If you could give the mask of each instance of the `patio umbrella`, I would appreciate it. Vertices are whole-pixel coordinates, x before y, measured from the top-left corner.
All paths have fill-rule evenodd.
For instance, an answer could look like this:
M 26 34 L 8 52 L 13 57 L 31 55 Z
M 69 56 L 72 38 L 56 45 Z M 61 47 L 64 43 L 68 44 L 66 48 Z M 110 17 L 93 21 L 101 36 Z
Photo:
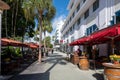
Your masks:
M 98 44 L 105 43 L 109 41 L 111 41 L 112 51 L 114 55 L 114 41 L 116 40 L 120 40 L 120 24 L 116 24 L 116 25 L 111 26 L 101 30 L 93 33 L 93 34 L 90 35 L 90 40 L 89 40 L 91 44 Z
M 5 10 L 10 9 L 9 5 L 4 2 L 5 1 L 0 0 L 0 9 Z
M 39 47 L 37 44 L 33 43 L 29 43 L 27 44 L 28 46 L 29 47 L 33 49 L 35 49 Z
M 90 37 L 88 35 L 87 37 L 83 37 L 70 43 L 69 45 L 71 46 L 78 45 L 85 45 L 89 43 L 89 41 Z
M 3 46 L 17 46 L 15 47 L 19 46 L 23 46 L 24 44 L 19 41 L 11 40 L 13 39 L 2 38 L 1 41 Z

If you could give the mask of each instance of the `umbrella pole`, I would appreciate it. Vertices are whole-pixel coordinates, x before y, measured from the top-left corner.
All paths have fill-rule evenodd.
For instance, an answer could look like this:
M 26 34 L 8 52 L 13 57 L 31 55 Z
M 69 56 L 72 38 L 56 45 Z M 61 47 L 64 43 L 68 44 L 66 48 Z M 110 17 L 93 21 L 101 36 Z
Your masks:
M 112 38 L 111 47 L 112 45 L 112 54 L 114 54 L 114 46 L 115 48 L 114 42 L 114 38 Z
M 96 50 L 94 46 L 93 53 L 93 59 L 94 69 L 96 73 L 96 67 L 95 58 Z

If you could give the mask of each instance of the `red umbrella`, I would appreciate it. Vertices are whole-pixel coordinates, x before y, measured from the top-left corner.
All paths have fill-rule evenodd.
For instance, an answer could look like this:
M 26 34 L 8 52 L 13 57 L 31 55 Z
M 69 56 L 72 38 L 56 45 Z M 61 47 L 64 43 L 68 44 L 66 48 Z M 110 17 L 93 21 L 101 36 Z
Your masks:
M 104 43 L 111 40 L 111 39 L 115 39 L 115 38 L 119 39 L 120 37 L 119 38 L 120 34 L 120 24 L 116 24 L 116 25 L 111 26 L 96 32 L 90 35 L 91 38 L 90 41 L 91 42 L 94 44 L 99 43 Z
M 28 46 L 31 48 L 35 49 L 39 47 L 37 44 L 33 43 L 28 43 Z
M 90 37 L 88 35 L 87 37 L 83 37 L 70 43 L 69 45 L 71 46 L 78 45 L 84 45 L 89 43 L 89 41 Z
M 90 43 L 95 44 L 105 43 L 106 42 L 111 41 L 111 43 L 113 50 L 113 54 L 114 52 L 114 41 L 116 40 L 120 40 L 120 24 L 116 24 L 116 25 L 111 26 L 101 30 L 90 35 L 91 39 L 90 38 Z
M 2 38 L 1 41 L 3 46 L 22 46 L 23 44 L 21 42 L 10 39 L 4 38 Z

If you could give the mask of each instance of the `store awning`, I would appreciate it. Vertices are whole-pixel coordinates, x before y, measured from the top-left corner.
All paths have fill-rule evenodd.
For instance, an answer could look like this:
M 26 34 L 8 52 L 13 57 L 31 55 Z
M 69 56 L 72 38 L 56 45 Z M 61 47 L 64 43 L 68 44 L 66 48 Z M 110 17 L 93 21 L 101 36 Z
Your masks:
M 1 40 L 2 46 L 24 46 L 24 44 L 22 42 L 13 40 L 11 39 L 6 38 L 2 38 Z
M 118 41 L 119 40 L 120 42 L 120 24 L 116 24 L 112 26 L 110 26 L 108 27 L 93 33 L 90 35 L 86 37 L 81 38 L 75 41 L 70 43 L 70 46 L 77 45 L 82 45 L 87 44 L 91 45 L 105 43 L 112 40 L 117 40 Z
M 111 40 L 120 40 L 120 24 L 116 24 L 116 25 L 111 26 L 103 29 L 99 31 L 95 32 L 94 33 L 90 35 L 90 38 L 89 43 L 94 44 L 98 44 L 107 42 Z
M 29 44 L 28 44 L 30 48 L 35 49 L 39 47 L 35 44 L 31 43 Z
M 0 9 L 6 10 L 10 9 L 10 6 L 6 3 L 4 1 L 0 0 Z
M 87 37 L 83 37 L 70 43 L 69 45 L 71 46 L 78 45 L 83 45 L 88 44 L 89 40 L 90 37 L 88 35 Z

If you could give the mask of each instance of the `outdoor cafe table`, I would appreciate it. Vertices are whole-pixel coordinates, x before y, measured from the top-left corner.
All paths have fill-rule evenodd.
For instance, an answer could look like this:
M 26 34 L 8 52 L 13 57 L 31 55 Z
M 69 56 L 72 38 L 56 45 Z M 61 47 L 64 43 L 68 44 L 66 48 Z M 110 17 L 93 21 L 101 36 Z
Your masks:
M 120 64 L 107 63 L 103 63 L 104 69 L 104 74 L 105 80 L 120 80 Z

